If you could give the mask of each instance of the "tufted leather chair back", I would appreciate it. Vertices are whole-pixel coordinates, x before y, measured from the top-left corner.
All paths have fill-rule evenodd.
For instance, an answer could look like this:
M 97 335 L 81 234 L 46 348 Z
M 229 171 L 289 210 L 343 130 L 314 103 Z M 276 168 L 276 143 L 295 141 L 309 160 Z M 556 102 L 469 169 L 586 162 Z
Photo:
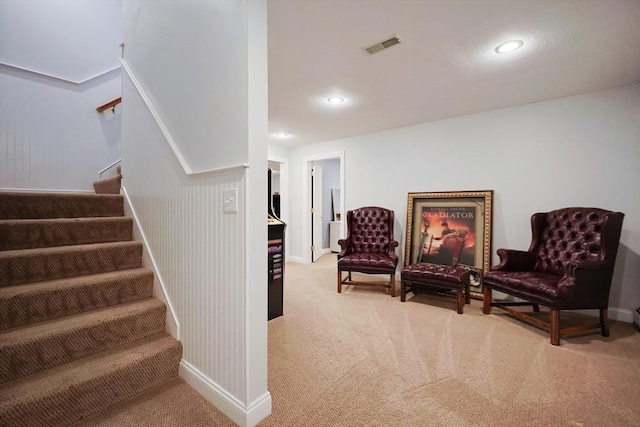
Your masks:
M 393 236 L 394 218 L 394 211 L 379 207 L 364 207 L 347 212 L 347 224 L 348 232 L 347 241 L 348 245 L 347 249 L 347 253 L 383 253 L 387 254 L 391 251 L 390 242 L 394 240 Z
M 602 261 L 612 271 L 616 256 L 622 226 L 623 214 L 619 212 L 613 212 L 601 209 L 576 207 L 560 209 L 546 213 L 536 213 L 531 218 L 533 239 L 529 251 L 536 254 L 536 263 L 533 271 L 564 276 L 571 261 Z

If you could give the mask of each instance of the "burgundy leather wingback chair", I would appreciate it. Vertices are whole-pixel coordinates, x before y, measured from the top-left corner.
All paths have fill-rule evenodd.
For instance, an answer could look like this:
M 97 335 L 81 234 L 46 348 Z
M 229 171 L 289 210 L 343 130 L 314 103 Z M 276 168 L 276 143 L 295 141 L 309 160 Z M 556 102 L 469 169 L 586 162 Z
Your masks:
M 483 312 L 488 315 L 492 306 L 496 306 L 524 320 L 549 328 L 551 344 L 560 345 L 560 334 L 600 328 L 602 336 L 608 336 L 607 314 L 609 294 L 622 226 L 624 214 L 595 208 L 574 207 L 534 214 L 531 219 L 532 241 L 528 251 L 501 249 L 497 251 L 501 262 L 485 275 L 483 289 L 484 298 Z M 560 329 L 560 310 L 596 309 L 600 310 L 600 323 Z M 539 310 L 539 304 L 551 309 L 549 322 L 509 308 L 514 305 L 532 305 L 535 312 Z M 529 302 L 491 302 L 491 290 L 501 291 Z
M 351 272 L 356 272 L 370 274 L 390 274 L 390 283 L 382 286 L 390 288 L 390 295 L 395 298 L 395 272 L 398 260 L 395 250 L 399 243 L 394 240 L 394 211 L 379 207 L 365 207 L 348 211 L 346 216 L 347 226 L 347 237 L 338 241 L 341 247 L 341 251 L 338 255 L 338 276 L 337 285 L 338 293 L 342 292 L 342 283 L 379 286 L 379 284 L 359 283 L 351 282 Z M 346 279 L 342 279 L 342 271 L 349 273 Z

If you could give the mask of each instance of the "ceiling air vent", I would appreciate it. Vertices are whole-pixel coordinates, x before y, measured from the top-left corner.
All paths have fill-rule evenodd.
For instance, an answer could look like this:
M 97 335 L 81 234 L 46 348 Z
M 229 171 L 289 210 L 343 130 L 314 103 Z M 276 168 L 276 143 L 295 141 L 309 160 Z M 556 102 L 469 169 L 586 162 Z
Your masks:
M 389 39 L 373 45 L 369 47 L 365 48 L 365 49 L 369 54 L 373 54 L 380 51 L 388 48 L 398 44 L 402 42 L 398 35 L 394 35 L 393 37 Z

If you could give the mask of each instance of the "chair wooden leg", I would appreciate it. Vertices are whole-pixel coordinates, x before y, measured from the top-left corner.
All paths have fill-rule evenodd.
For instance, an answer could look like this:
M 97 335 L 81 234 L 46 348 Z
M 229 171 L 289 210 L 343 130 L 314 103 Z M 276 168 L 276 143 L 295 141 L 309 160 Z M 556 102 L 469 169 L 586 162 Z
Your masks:
M 555 346 L 560 345 L 560 333 L 559 316 L 560 310 L 553 309 L 551 310 L 550 327 L 550 336 L 551 344 Z
M 395 276 L 395 272 L 390 274 L 390 295 L 391 297 L 395 297 L 396 295 L 395 291 L 396 285 Z
M 540 304 L 532 304 L 534 312 L 540 312 L 539 305 Z
M 400 289 L 401 293 L 400 296 L 401 302 L 405 302 L 406 300 L 406 283 L 403 281 L 401 281 L 401 285 Z
M 483 313 L 486 314 L 490 314 L 491 310 L 491 303 L 492 293 L 491 289 L 487 288 L 488 287 L 483 287 Z
M 342 277 L 341 272 L 342 271 L 338 270 L 337 275 L 337 292 L 340 293 L 341 293 L 342 287 Z
M 463 290 L 459 289 L 456 291 L 457 297 L 457 313 L 459 314 L 463 314 L 464 303 L 464 299 Z
M 608 323 L 608 309 L 604 308 L 606 309 L 600 309 L 600 321 L 601 335 L 604 337 L 609 337 L 610 333 Z

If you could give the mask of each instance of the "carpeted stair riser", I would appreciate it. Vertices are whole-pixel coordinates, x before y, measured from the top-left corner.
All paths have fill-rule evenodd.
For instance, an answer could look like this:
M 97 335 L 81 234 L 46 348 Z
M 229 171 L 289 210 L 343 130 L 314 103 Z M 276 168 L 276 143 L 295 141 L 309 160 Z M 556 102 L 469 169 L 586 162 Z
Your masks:
M 161 334 L 74 362 L 32 375 L 17 382 L 8 383 L 0 386 L 0 425 L 15 427 L 36 427 L 69 426 L 103 410 L 112 405 L 121 403 L 153 387 L 177 377 L 179 364 L 182 354 L 182 347 L 179 342 L 165 334 Z
M 52 219 L 0 220 L 0 251 L 9 250 L 97 243 L 132 240 L 132 231 L 133 219 L 126 217 L 108 217 L 106 218 L 64 218 Z
M 83 276 L 0 288 L 0 330 L 44 321 L 71 315 L 151 297 L 153 288 L 153 274 L 150 270 L 139 268 L 87 276 Z
M 134 242 L 119 242 L 34 249 L 10 251 L 0 251 L 0 287 L 16 285 L 27 283 L 71 277 L 140 267 L 142 254 L 142 243 Z
M 25 326 L 0 332 L 0 384 L 57 366 L 146 337 L 164 332 L 166 311 L 165 303 L 153 298 L 82 314 L 54 321 Z
M 124 198 L 118 194 L 0 193 L 0 426 L 30 427 L 71 426 L 177 377 L 182 348 L 180 343 L 165 333 L 166 305 L 153 297 L 153 273 L 142 267 L 142 243 L 132 241 L 132 220 L 124 217 Z M 109 180 L 110 192 L 119 192 L 118 179 Z
M 94 190 L 98 194 L 119 194 L 121 186 L 122 175 L 118 175 L 113 177 L 97 181 L 93 183 Z
M 86 194 L 36 193 L 0 192 L 0 219 L 21 219 L 54 218 L 95 217 L 111 217 L 124 215 L 124 205 L 123 196 L 107 194 Z

